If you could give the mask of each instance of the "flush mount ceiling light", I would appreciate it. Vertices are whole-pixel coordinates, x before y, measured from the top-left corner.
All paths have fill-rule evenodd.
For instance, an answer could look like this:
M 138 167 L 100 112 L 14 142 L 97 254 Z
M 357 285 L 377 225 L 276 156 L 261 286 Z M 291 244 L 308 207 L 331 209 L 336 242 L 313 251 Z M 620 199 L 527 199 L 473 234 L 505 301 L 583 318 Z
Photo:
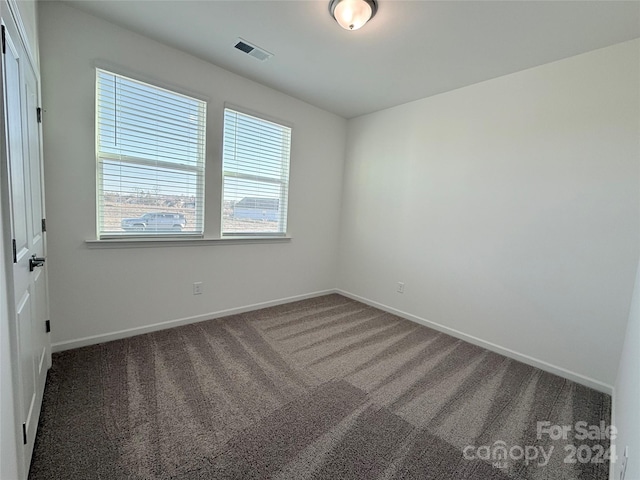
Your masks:
M 367 23 L 377 12 L 377 0 L 331 0 L 329 4 L 329 10 L 331 15 L 342 28 L 349 30 L 357 30 Z

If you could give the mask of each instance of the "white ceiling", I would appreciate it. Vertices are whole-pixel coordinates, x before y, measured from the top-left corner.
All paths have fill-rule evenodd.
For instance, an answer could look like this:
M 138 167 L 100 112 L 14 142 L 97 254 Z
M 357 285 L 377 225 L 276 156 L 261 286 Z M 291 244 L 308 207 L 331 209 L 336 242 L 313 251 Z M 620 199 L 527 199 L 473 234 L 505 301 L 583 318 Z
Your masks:
M 75 1 L 68 2 L 76 7 L 317 106 L 348 118 L 440 93 L 631 39 L 640 37 L 640 1 L 419 1 L 379 0 L 378 14 L 359 31 L 344 31 L 328 14 L 328 0 L 251 1 L 247 0 L 210 1 Z M 262 62 L 232 48 L 238 36 L 275 54 L 269 61 Z

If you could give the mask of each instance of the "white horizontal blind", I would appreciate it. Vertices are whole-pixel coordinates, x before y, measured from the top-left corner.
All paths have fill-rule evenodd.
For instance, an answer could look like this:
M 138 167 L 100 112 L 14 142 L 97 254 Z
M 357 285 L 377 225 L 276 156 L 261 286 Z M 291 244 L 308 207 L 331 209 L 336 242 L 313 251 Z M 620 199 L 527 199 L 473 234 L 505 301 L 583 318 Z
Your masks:
M 203 235 L 206 107 L 205 102 L 102 70 L 97 69 L 97 91 L 96 100 L 97 122 L 97 172 L 98 238 L 114 236 Z
M 223 200 L 222 235 L 286 235 L 291 132 L 292 128 L 227 108 L 224 112 L 223 171 Z

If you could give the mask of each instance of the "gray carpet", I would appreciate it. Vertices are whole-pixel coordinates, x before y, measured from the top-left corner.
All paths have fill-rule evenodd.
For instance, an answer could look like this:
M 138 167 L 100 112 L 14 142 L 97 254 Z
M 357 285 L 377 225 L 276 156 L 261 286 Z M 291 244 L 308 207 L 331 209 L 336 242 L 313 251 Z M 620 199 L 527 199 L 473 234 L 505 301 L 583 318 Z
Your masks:
M 537 437 L 536 422 L 574 426 L 578 420 L 593 425 L 610 422 L 610 397 L 585 387 L 338 295 L 330 295 L 56 354 L 47 382 L 40 424 L 29 479 L 332 479 L 480 479 L 607 479 L 609 462 L 565 462 L 572 445 L 581 446 L 581 459 L 598 459 L 600 450 L 608 448 L 609 440 L 577 440 L 573 430 L 566 441 Z M 506 458 L 488 454 L 500 445 L 512 452 Z M 540 456 L 535 460 L 520 458 L 520 447 Z M 543 467 L 541 449 L 548 452 L 554 449 Z

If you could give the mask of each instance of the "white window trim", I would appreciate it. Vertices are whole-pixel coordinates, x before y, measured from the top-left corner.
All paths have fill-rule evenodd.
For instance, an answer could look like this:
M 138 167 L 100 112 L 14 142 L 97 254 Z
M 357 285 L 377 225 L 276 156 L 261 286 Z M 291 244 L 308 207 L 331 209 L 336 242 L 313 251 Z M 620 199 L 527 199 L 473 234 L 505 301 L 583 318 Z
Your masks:
M 120 241 L 125 243 L 134 240 L 140 242 L 151 240 L 166 240 L 171 241 L 175 239 L 187 241 L 204 238 L 206 230 L 205 216 L 206 200 L 207 130 L 209 112 L 209 105 L 208 98 L 180 87 L 101 62 L 94 62 L 95 114 L 94 126 L 95 130 L 96 185 L 95 200 L 96 240 L 91 240 L 86 242 L 104 241 L 111 242 Z M 142 158 L 132 156 L 101 153 L 99 147 L 99 137 L 98 118 L 99 114 L 98 75 L 99 71 L 111 74 L 142 83 L 179 95 L 185 96 L 204 103 L 205 108 L 204 117 L 205 124 L 203 162 L 201 167 L 184 166 L 159 160 L 152 161 Z M 100 213 L 99 185 L 102 180 L 99 164 L 102 159 L 123 161 L 129 163 L 140 165 L 164 166 L 175 170 L 192 171 L 200 170 L 201 179 L 198 183 L 198 195 L 202 200 L 201 214 L 202 218 L 202 233 L 187 233 L 176 235 L 169 233 L 155 233 L 147 235 L 138 234 L 134 235 L 101 233 L 100 228 Z
M 294 123 L 257 111 L 228 102 L 224 102 L 222 110 L 222 138 L 224 138 L 224 113 L 226 109 L 234 110 L 239 113 L 255 117 L 290 129 L 289 174 L 288 172 L 287 189 L 286 228 L 284 232 L 263 233 L 257 232 L 241 232 L 223 233 L 224 188 L 224 160 L 221 158 L 221 169 L 220 214 L 220 223 L 218 233 L 221 239 L 237 239 L 248 238 L 261 239 L 282 238 L 286 239 L 290 238 L 290 226 L 289 221 L 290 217 L 289 204 L 289 197 L 291 178 L 291 156 L 293 148 L 294 128 Z M 221 157 L 224 155 L 222 142 L 220 147 L 221 151 Z
M 178 247 L 183 246 L 231 245 L 252 244 L 287 243 L 292 241 L 294 237 L 288 236 L 227 236 L 219 238 L 170 238 L 166 237 L 152 238 L 147 237 L 135 238 L 91 239 L 85 241 L 85 245 L 90 249 L 134 248 Z

